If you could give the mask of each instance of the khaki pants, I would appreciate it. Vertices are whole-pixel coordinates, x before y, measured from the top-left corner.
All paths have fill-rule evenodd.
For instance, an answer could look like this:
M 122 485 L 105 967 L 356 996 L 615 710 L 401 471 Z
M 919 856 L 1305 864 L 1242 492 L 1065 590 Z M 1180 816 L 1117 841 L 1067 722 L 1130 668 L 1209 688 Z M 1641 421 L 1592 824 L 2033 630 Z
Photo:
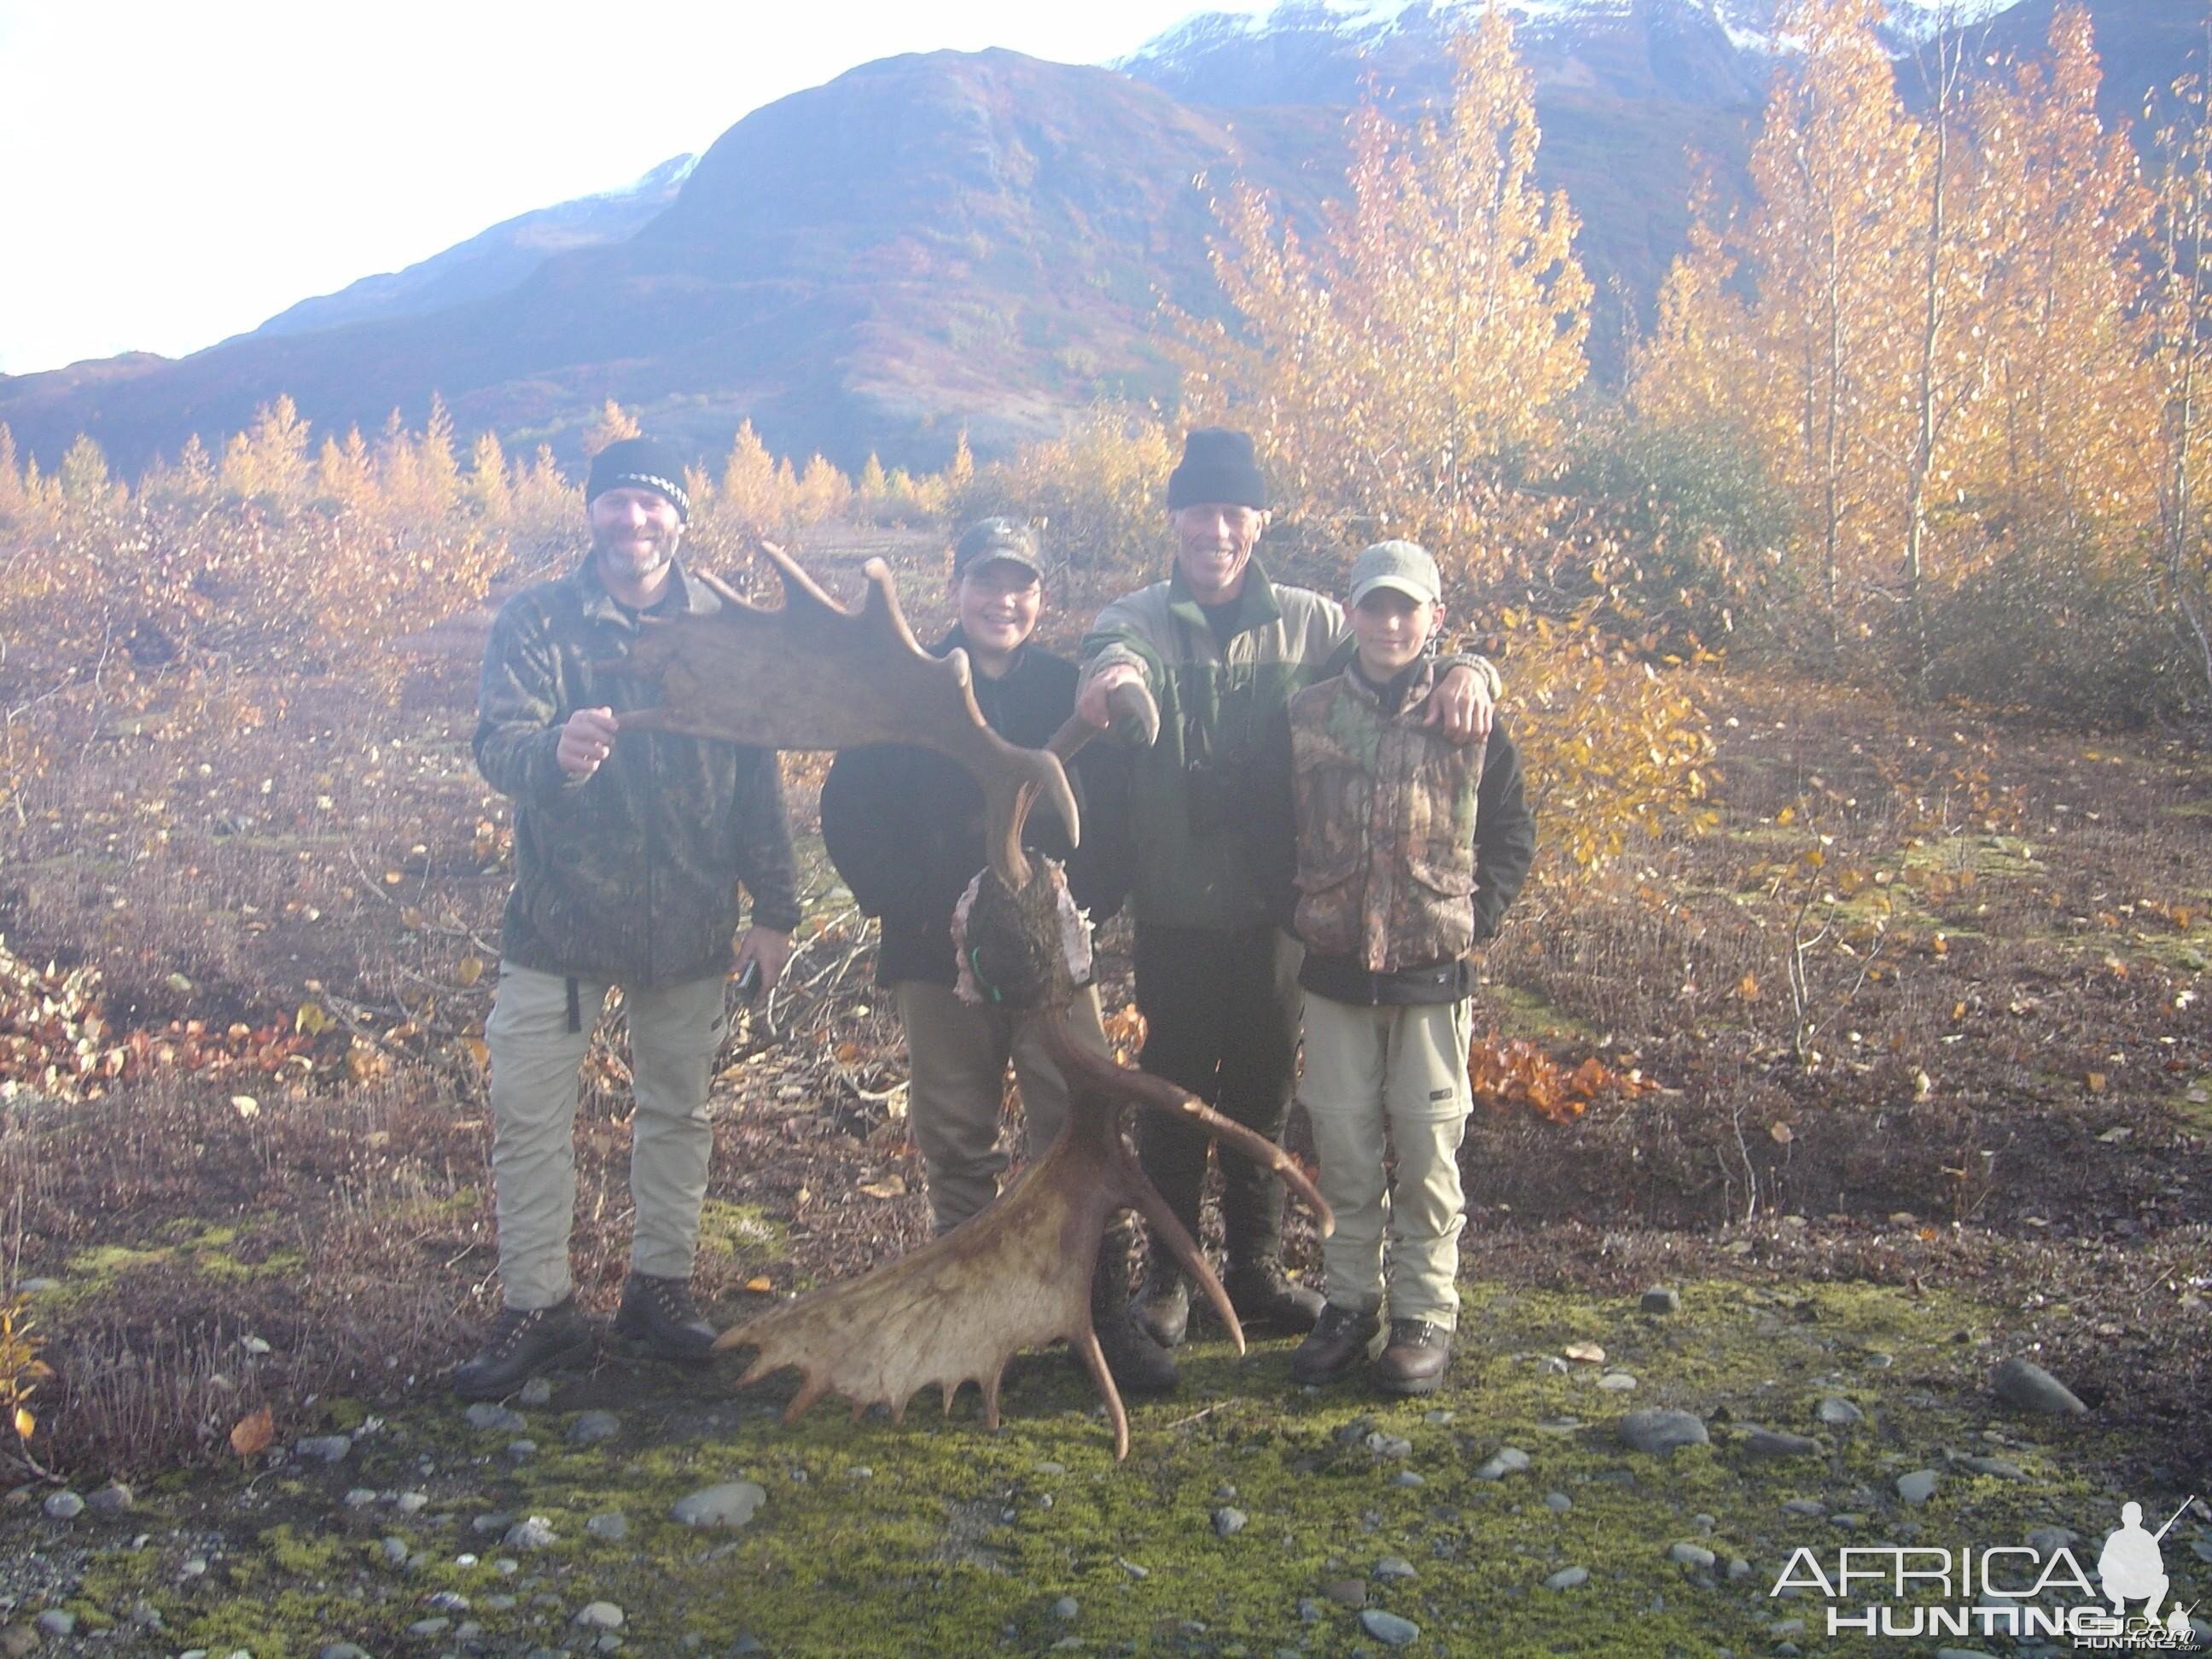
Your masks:
M 1010 1156 L 1000 1142 L 1004 1078 L 1011 1059 L 1020 1092 L 1027 1129 L 1029 1159 L 1041 1157 L 1058 1136 L 1066 1117 L 1067 1085 L 1045 1049 L 1041 1021 L 1017 1019 L 1000 1009 L 975 1007 L 962 1002 L 951 988 L 910 978 L 891 987 L 906 1032 L 910 1060 L 909 1122 L 924 1160 L 934 1231 L 942 1234 L 981 1209 L 995 1197 Z M 1095 987 L 1079 991 L 1067 1013 L 1071 1032 L 1084 1047 L 1103 1056 L 1108 1054 Z
M 1304 1002 L 1304 1071 L 1299 1094 L 1309 1112 L 1321 1165 L 1318 1186 L 1335 1213 L 1336 1227 L 1322 1246 L 1329 1302 L 1365 1311 L 1379 1307 L 1385 1290 L 1384 1231 L 1389 1231 L 1388 1286 L 1390 1318 L 1417 1318 L 1450 1330 L 1457 1322 L 1457 1239 L 1464 1224 L 1464 1199 L 1456 1158 L 1472 1101 L 1466 1068 L 1472 1024 L 1469 1002 L 1376 1008 L 1348 1005 L 1309 993 Z M 1385 1158 L 1395 1152 L 1395 1179 L 1386 1180 Z
M 571 1293 L 568 1243 L 575 1200 L 574 1126 L 578 1101 L 578 1072 L 611 985 L 605 981 L 578 980 L 580 1030 L 570 1030 L 566 978 L 502 962 L 493 1011 L 486 1026 L 495 1139 L 492 1156 L 501 1279 L 507 1306 L 526 1310 L 554 1305 Z M 632 1267 L 639 1273 L 688 1279 L 691 1273 L 713 1142 L 706 1103 L 712 1066 L 726 1029 L 724 975 L 625 994 L 636 1109 L 632 1121 L 631 1197 L 635 1212 Z

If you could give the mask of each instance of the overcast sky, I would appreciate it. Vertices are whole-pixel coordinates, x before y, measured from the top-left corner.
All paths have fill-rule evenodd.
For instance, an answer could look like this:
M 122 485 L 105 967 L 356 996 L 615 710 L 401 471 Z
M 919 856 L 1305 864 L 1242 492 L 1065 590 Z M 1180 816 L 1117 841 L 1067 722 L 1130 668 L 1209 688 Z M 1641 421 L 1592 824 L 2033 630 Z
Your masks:
M 278 0 L 0 0 L 0 173 L 13 205 L 0 246 L 0 373 L 18 374 L 137 349 L 177 356 L 252 327 L 298 300 L 417 261 L 516 213 L 627 183 L 672 155 L 702 149 L 748 111 L 876 58 L 915 50 L 1005 46 L 1055 60 L 1091 64 L 1121 55 L 1194 9 L 1257 10 L 1259 0 L 1119 0 L 1105 4 L 1011 0 L 635 0 L 586 6 L 562 0 L 383 0 L 370 5 Z

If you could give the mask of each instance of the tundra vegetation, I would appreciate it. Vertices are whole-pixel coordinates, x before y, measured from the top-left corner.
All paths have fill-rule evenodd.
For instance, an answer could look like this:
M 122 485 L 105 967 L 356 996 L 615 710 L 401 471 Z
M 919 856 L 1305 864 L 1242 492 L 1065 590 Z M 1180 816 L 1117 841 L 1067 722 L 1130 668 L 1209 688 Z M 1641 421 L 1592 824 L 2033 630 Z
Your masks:
M 472 677 L 486 606 L 581 552 L 581 503 L 551 455 L 462 441 L 434 400 L 419 425 L 317 435 L 281 398 L 249 429 L 120 480 L 88 437 L 46 471 L 0 441 L 0 1462 L 20 1482 L 1 1514 L 0 1616 L 174 1647 L 301 1653 L 337 1639 L 520 1650 L 599 1638 L 586 1604 L 619 1604 L 637 1647 L 845 1651 L 854 1628 L 913 1632 L 917 1650 L 1352 1650 L 1384 1612 L 1486 1651 L 1690 1650 L 1824 1637 L 1823 1609 L 1765 1595 L 1793 1547 L 1850 1539 L 1984 1547 L 2065 1527 L 2094 1547 L 2129 1494 L 2163 1516 L 2210 1466 L 2212 1042 L 2201 1005 L 2212 945 L 2212 532 L 2204 513 L 2211 168 L 2201 77 L 2107 131 L 2085 15 L 2062 8 L 2042 61 L 1990 64 L 1948 36 L 1899 65 L 1875 46 L 1873 0 L 1805 0 L 1739 198 L 1715 179 L 1620 386 L 1590 385 L 1572 204 L 1534 189 L 1529 86 L 1498 15 L 1462 43 L 1454 103 L 1413 128 L 1359 109 L 1342 204 L 1301 228 L 1235 180 L 1217 180 L 1221 308 L 1162 319 L 1187 368 L 1178 410 L 1098 407 L 1056 441 L 927 476 L 775 458 L 749 427 L 692 480 L 694 560 L 765 592 L 752 541 L 779 538 L 847 598 L 864 556 L 889 558 L 920 633 L 941 620 L 945 529 L 989 511 L 1036 516 L 1061 560 L 1047 636 L 1066 645 L 1097 603 L 1160 568 L 1162 489 L 1181 424 L 1221 419 L 1255 431 L 1284 502 L 1263 556 L 1325 587 L 1364 542 L 1410 533 L 1438 552 L 1466 638 L 1501 659 L 1546 844 L 1530 891 L 1485 960 L 1461 1367 L 1428 1408 L 1292 1389 L 1281 1342 L 1240 1361 L 1203 1331 L 1181 1396 L 1135 1407 L 1122 1470 L 1077 1377 L 1041 1359 L 1008 1379 L 1005 1425 L 772 1421 L 775 1405 L 608 1363 L 509 1422 L 465 1423 L 440 1385 L 494 1297 L 482 1034 L 509 859 L 508 815 L 469 763 Z M 800 947 L 784 988 L 738 1020 L 715 1085 L 717 1155 L 700 1289 L 726 1322 L 896 1256 L 927 1231 L 894 1025 L 868 987 L 869 929 L 815 852 Z M 592 1048 L 581 1115 L 577 1279 L 587 1306 L 611 1309 L 625 1268 L 620 1009 Z M 685 1492 L 738 1478 L 764 1495 L 744 1529 L 702 1538 L 666 1518 Z M 1995 1364 L 2019 1356 L 2056 1371 L 2090 1410 L 2043 1418 L 1990 1392 Z M 1629 1403 L 1692 1411 L 1711 1438 L 1661 1459 L 1614 1437 Z M 2193 1510 L 2165 1546 L 2183 1600 L 2205 1592 L 2212 1532 Z M 1134 1048 L 1124 932 L 1103 948 L 1113 1036 Z M 122 1516 L 46 1500 L 131 1481 Z M 803 828 L 821 759 L 790 756 Z M 503 1531 L 537 1515 L 554 1541 L 533 1551 Z M 1775 1457 L 1744 1425 L 1809 1436 Z M 610 404 L 594 443 L 636 429 Z

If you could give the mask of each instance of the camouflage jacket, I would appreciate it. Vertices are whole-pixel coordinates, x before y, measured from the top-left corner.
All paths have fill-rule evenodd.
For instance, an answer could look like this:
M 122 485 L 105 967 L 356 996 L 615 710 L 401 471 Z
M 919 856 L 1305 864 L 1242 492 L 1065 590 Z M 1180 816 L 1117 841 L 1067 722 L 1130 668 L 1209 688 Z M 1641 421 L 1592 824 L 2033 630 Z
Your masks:
M 738 883 L 750 893 L 757 924 L 786 932 L 798 924 L 793 858 L 776 756 L 763 749 L 659 733 L 624 734 L 597 771 L 582 780 L 562 771 L 555 756 L 561 726 L 577 708 L 609 706 L 619 714 L 649 703 L 652 687 L 595 672 L 593 665 L 628 655 L 640 623 L 607 592 L 590 557 L 568 576 L 521 590 L 503 605 L 491 630 L 481 676 L 474 753 L 485 779 L 515 802 L 515 884 L 503 917 L 502 956 L 528 968 L 647 988 L 727 970 L 739 916 Z M 722 601 L 679 566 L 664 610 L 712 612 Z
M 1143 671 L 1162 718 L 1158 742 L 1132 759 L 1127 801 L 1133 914 L 1137 923 L 1229 931 L 1267 925 L 1270 910 L 1253 864 L 1251 807 L 1254 772 L 1270 726 L 1295 693 L 1346 666 L 1351 653 L 1344 611 L 1335 600 L 1303 587 L 1272 583 L 1255 558 L 1248 567 L 1235 627 L 1224 647 L 1176 569 L 1170 577 L 1106 606 L 1081 644 L 1086 674 L 1118 663 Z M 1493 697 L 1499 689 L 1495 670 L 1480 657 L 1459 658 L 1488 677 Z
M 1261 858 L 1281 915 L 1309 950 L 1307 988 L 1346 1001 L 1452 1000 L 1465 991 L 1465 976 L 1415 973 L 1456 963 L 1491 933 L 1524 878 L 1534 843 L 1516 755 L 1501 725 L 1485 744 L 1457 745 L 1424 724 L 1420 705 L 1433 684 L 1434 664 L 1413 670 L 1396 714 L 1388 714 L 1376 690 L 1352 669 L 1299 693 L 1273 735 L 1254 804 L 1276 823 L 1279 856 Z

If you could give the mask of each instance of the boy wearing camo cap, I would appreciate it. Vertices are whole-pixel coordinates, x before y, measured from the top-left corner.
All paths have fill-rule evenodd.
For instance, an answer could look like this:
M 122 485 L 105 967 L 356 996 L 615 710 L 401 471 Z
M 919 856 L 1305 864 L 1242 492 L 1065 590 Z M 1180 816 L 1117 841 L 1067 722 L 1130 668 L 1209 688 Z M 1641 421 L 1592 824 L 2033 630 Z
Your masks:
M 1261 776 L 1268 888 L 1283 925 L 1304 944 L 1304 1070 L 1298 1094 L 1312 1121 L 1322 1194 L 1336 1213 L 1336 1231 L 1323 1244 L 1328 1305 L 1291 1359 L 1293 1378 L 1308 1384 L 1336 1382 L 1358 1367 L 1379 1336 L 1387 1282 L 1389 1332 L 1371 1377 L 1388 1394 L 1426 1395 L 1443 1381 L 1460 1302 L 1455 1282 L 1465 1203 L 1455 1159 L 1472 1102 L 1467 1074 L 1474 948 L 1492 936 L 1525 877 L 1535 843 L 1517 755 L 1500 721 L 1482 744 L 1454 744 L 1417 714 L 1437 672 L 1429 647 L 1443 611 L 1437 566 L 1423 548 L 1394 540 L 1365 549 L 1352 568 L 1346 616 L 1358 654 L 1341 673 L 1296 694 L 1271 731 Z

